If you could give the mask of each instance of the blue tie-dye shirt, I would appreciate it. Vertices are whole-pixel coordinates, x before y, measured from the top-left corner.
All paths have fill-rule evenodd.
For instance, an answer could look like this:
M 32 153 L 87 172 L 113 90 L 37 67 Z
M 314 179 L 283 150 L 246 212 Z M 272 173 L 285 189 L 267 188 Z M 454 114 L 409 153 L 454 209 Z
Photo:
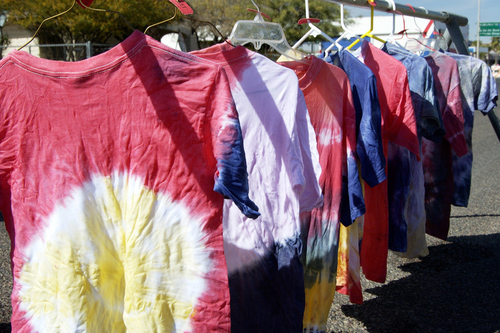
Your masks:
M 360 162 L 361 170 L 361 176 L 366 183 L 372 187 L 380 183 L 386 179 L 385 169 L 386 163 L 383 153 L 381 131 L 381 114 L 377 91 L 376 79 L 372 71 L 364 64 L 349 52 L 341 49 L 338 53 L 326 57 L 326 61 L 342 69 L 347 75 L 349 79 L 353 97 L 353 101 L 356 113 L 357 154 Z M 351 207 L 356 206 L 356 201 L 364 200 L 359 185 L 359 176 L 357 170 L 357 165 L 349 165 L 349 189 L 350 203 Z M 353 220 L 362 214 L 356 216 L 351 216 Z
M 491 70 L 484 61 L 467 55 L 460 55 L 447 52 L 445 53 L 457 61 L 459 72 L 463 102 L 462 102 L 464 114 L 464 128 L 465 136 L 468 148 L 468 153 L 460 158 L 453 152 L 453 163 L 454 193 L 452 205 L 467 207 L 470 195 L 471 177 L 472 162 L 473 160 L 472 149 L 472 135 L 474 116 L 474 110 L 479 110 L 486 113 L 493 109 L 496 105 L 497 97 L 497 89 L 496 82 Z
M 428 254 L 425 239 L 425 208 L 424 204 L 425 190 L 423 176 L 422 163 L 415 158 L 406 148 L 396 145 L 390 142 L 388 160 L 389 177 L 388 181 L 389 193 L 389 248 L 394 251 L 407 252 L 407 256 L 412 257 Z M 424 58 L 410 52 L 396 44 L 386 43 L 382 50 L 401 62 L 407 69 L 411 97 L 415 112 L 420 146 L 422 137 L 435 141 L 441 140 L 445 132 L 436 97 L 434 81 L 432 71 Z

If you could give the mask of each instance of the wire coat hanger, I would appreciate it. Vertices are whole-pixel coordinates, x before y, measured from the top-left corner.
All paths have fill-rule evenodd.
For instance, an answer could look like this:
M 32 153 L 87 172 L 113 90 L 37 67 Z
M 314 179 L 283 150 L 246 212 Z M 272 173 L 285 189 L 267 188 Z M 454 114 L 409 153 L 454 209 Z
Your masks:
M 89 3 L 89 5 L 85 4 L 84 1 L 80 0 L 76 0 L 79 5 L 86 9 L 98 12 L 102 12 L 109 13 L 117 14 L 126 24 L 132 31 L 135 31 L 135 29 L 120 12 L 112 10 L 107 9 L 103 9 L 90 7 L 90 4 L 94 1 L 92 0 Z
M 177 9 L 178 8 L 174 7 L 174 15 L 170 18 L 160 22 L 150 25 L 144 30 L 144 34 L 146 34 L 149 29 L 156 26 L 166 23 L 172 20 L 176 17 L 177 13 Z
M 70 8 L 60 13 L 53 16 L 47 18 L 42 21 L 35 32 L 31 39 L 23 45 L 17 49 L 19 51 L 32 42 L 36 37 L 43 24 L 48 21 L 64 15 L 72 10 L 76 4 L 76 0 L 74 0 Z
M 74 0 L 70 8 L 60 13 L 45 19 L 41 22 L 31 39 L 23 45 L 17 49 L 18 51 L 22 49 L 29 44 L 35 39 L 37 35 L 44 23 L 48 21 L 64 15 L 71 11 L 75 6 L 77 3 L 84 8 L 87 9 L 100 12 L 108 12 L 116 14 L 118 14 L 124 21 L 132 30 L 135 30 L 125 18 L 122 14 L 116 11 L 111 10 L 94 8 L 90 7 L 82 0 Z M 87 1 L 90 5 L 93 1 L 94 0 L 87 0 Z

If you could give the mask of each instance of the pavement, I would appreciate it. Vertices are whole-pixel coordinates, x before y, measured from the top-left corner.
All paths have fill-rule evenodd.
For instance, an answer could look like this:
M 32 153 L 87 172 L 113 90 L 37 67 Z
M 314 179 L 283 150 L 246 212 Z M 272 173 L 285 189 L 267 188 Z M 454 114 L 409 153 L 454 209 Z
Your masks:
M 363 280 L 363 292 L 365 301 L 362 305 L 350 304 L 346 296 L 337 294 L 333 303 L 328 324 L 328 332 L 500 332 L 500 141 L 497 137 L 488 118 L 476 111 L 473 137 L 474 157 L 472 185 L 470 201 L 467 208 L 453 207 L 449 237 L 446 242 L 429 236 L 427 238 L 430 254 L 422 259 L 402 259 L 390 252 L 388 260 L 388 277 L 386 283 L 380 284 Z M 5 230 L 0 224 L 0 332 L 10 332 L 10 328 L 12 279 L 9 260 L 10 242 Z M 500 118 L 500 107 L 496 107 L 495 112 Z

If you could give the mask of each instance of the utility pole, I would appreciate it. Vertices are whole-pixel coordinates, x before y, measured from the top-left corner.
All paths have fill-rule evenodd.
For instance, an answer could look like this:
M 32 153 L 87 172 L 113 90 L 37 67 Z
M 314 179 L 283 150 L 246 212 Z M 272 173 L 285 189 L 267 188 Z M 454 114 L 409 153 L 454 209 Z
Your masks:
M 478 0 L 478 11 L 477 28 L 477 41 L 476 52 L 476 56 L 479 60 L 480 56 L 479 54 L 480 40 L 480 4 L 481 0 Z

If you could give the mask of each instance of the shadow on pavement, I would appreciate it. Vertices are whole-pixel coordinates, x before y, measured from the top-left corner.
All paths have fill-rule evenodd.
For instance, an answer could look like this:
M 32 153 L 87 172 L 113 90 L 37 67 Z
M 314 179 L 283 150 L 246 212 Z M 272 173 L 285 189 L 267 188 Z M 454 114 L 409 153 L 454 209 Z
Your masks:
M 500 233 L 491 235 L 452 237 L 448 238 L 449 244 L 429 247 L 430 254 L 419 262 L 414 262 L 400 266 L 399 269 L 410 273 L 410 276 L 364 291 L 378 297 L 366 301 L 361 305 L 343 305 L 342 310 L 345 315 L 363 322 L 368 332 L 500 332 Z

